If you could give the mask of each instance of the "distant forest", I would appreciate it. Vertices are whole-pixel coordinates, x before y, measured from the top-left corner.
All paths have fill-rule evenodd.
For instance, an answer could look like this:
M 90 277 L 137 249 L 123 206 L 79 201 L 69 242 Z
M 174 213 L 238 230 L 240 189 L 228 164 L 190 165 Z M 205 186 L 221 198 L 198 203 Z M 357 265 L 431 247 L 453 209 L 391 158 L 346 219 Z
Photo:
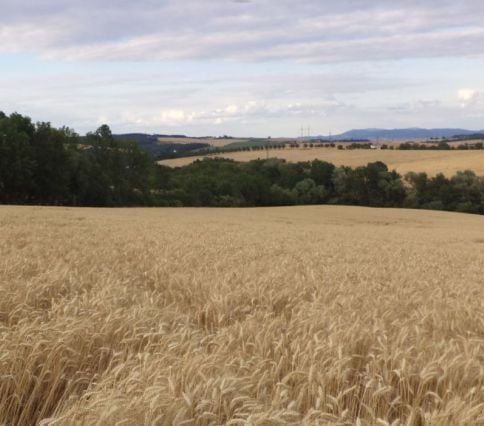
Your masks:
M 148 153 L 142 150 L 136 141 L 117 140 L 112 134 L 108 126 L 104 125 L 82 138 L 67 127 L 56 129 L 48 123 L 33 123 L 30 118 L 15 113 L 7 116 L 0 111 L 0 204 L 22 204 L 107 207 L 124 206 L 170 206 L 241 207 L 323 204 L 356 205 L 363 206 L 420 208 L 484 214 L 484 179 L 471 171 L 462 171 L 449 178 L 441 174 L 430 178 L 424 173 L 409 173 L 403 177 L 394 171 L 390 171 L 384 163 L 376 162 L 357 168 L 341 167 L 319 160 L 296 163 L 288 163 L 279 159 L 256 160 L 245 163 L 216 158 L 200 160 L 184 167 L 172 168 L 156 164 Z

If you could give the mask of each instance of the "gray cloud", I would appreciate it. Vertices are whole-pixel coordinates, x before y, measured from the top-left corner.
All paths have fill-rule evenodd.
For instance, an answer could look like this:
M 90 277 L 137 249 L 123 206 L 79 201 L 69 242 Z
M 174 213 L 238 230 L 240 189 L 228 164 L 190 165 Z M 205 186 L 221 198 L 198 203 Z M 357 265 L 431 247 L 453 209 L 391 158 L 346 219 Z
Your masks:
M 481 127 L 484 110 L 484 89 L 479 72 L 484 55 L 484 29 L 480 21 L 484 13 L 484 3 L 470 0 L 456 1 L 378 0 L 197 0 L 36 0 L 0 0 L 0 60 L 4 60 L 0 82 L 2 109 L 30 114 L 36 120 L 53 120 L 55 125 L 71 124 L 79 131 L 93 130 L 94 125 L 107 122 L 117 131 L 183 132 L 188 134 L 291 135 L 303 124 L 325 134 L 331 129 L 335 132 L 353 127 L 444 126 Z M 3 52 L 30 53 L 35 55 L 2 55 Z M 425 58 L 422 62 L 405 59 Z
M 481 21 L 484 11 L 484 3 L 475 0 L 453 1 L 432 1 L 334 0 L 322 2 L 318 0 L 302 0 L 297 2 L 285 0 L 167 0 L 163 1 L 147 0 L 132 1 L 120 0 L 86 0 L 82 2 L 61 0 L 7 0 L 0 16 L 0 51 L 33 51 L 48 57 L 85 61 L 102 60 L 143 61 L 147 60 L 218 59 L 245 61 L 291 60 L 324 63 L 428 57 L 482 55 L 484 51 L 484 31 Z

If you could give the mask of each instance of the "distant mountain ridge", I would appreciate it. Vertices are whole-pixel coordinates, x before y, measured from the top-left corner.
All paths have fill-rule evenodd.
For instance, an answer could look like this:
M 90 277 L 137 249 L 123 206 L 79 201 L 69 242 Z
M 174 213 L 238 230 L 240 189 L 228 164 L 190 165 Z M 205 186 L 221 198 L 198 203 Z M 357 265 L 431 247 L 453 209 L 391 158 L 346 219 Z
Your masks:
M 437 128 L 433 129 L 417 128 L 387 129 L 373 128 L 369 128 L 367 129 L 355 129 L 336 135 L 330 136 L 323 136 L 311 137 L 311 139 L 320 139 L 327 140 L 331 139 L 336 140 L 350 140 L 354 139 L 361 140 L 365 139 L 370 140 L 376 140 L 380 139 L 389 140 L 425 139 L 436 138 L 451 138 L 455 136 L 464 136 L 484 133 L 484 129 L 479 131 L 456 128 Z

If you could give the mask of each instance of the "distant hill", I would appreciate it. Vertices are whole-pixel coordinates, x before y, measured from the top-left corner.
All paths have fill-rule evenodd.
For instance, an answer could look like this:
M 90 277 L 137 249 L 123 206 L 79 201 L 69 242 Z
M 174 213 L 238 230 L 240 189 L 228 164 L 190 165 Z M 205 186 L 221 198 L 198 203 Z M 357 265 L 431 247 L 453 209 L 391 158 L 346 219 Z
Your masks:
M 236 138 L 227 136 L 219 137 L 204 136 L 202 137 L 190 137 L 183 135 L 150 134 L 140 133 L 113 134 L 113 137 L 117 140 L 128 140 L 137 142 L 142 149 L 148 152 L 155 158 L 159 160 L 202 154 L 214 150 L 221 148 L 231 150 L 254 147 L 256 146 L 277 145 L 285 144 L 290 139 L 282 139 L 276 138 L 272 139 L 260 138 Z
M 460 140 L 484 140 L 484 132 L 480 133 L 474 133 L 466 135 L 457 135 L 453 137 L 453 139 Z
M 372 128 L 368 129 L 356 129 L 345 132 L 341 134 L 332 136 L 331 138 L 327 136 L 318 136 L 311 139 L 336 140 L 360 140 L 364 139 L 373 140 L 383 139 L 386 140 L 405 140 L 420 139 L 443 138 L 451 138 L 457 135 L 462 136 L 474 135 L 477 133 L 481 133 L 481 131 L 470 130 L 455 128 L 443 128 L 431 129 L 415 128 L 393 129 L 387 129 Z
M 173 158 L 178 156 L 182 153 L 187 153 L 193 151 L 197 151 L 209 147 L 210 145 L 204 142 L 199 142 L 187 143 L 183 141 L 187 137 L 183 135 L 163 135 L 155 134 L 153 135 L 141 133 L 129 133 L 127 134 L 121 134 L 113 135 L 114 139 L 119 140 L 128 140 L 137 142 L 142 149 L 157 159 Z M 170 143 L 161 143 L 159 138 L 170 138 Z M 174 142 L 178 139 L 180 139 L 180 143 Z

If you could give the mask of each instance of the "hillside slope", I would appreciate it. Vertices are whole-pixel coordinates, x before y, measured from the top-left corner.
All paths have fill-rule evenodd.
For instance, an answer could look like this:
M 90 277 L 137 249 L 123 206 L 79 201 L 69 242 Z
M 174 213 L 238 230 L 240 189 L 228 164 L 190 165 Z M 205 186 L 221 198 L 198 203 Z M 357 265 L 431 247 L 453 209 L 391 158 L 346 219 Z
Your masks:
M 339 166 L 348 166 L 355 167 L 365 165 L 370 162 L 381 161 L 388 165 L 389 169 L 394 169 L 403 174 L 410 171 L 421 172 L 427 172 L 430 176 L 441 172 L 450 177 L 458 171 L 468 169 L 473 170 L 476 174 L 484 176 L 484 150 L 458 151 L 412 151 L 390 150 L 342 150 L 323 148 L 299 148 L 297 149 L 277 149 L 266 151 L 248 151 L 220 154 L 216 156 L 242 161 L 254 160 L 260 158 L 275 157 L 295 162 L 318 159 L 327 161 Z M 202 157 L 187 157 L 171 160 L 166 160 L 159 163 L 174 167 L 189 164 Z

